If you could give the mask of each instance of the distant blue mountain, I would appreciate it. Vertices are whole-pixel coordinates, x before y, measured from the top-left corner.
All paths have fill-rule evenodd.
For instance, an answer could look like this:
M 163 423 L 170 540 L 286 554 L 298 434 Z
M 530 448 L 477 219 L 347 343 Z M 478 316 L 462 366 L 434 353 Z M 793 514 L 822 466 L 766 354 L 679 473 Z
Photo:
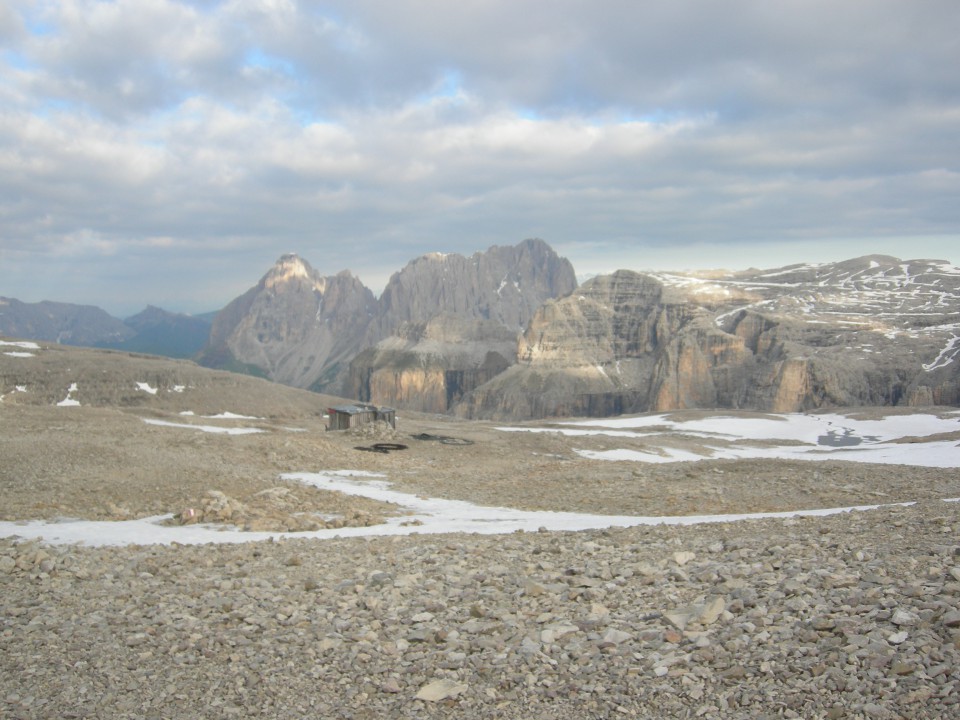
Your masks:
M 197 317 L 172 313 L 150 305 L 140 313 L 124 320 L 116 319 L 99 307 L 47 301 L 28 304 L 12 298 L 0 297 L 0 335 L 14 338 L 43 341 L 67 345 L 95 347 L 144 353 L 176 358 L 190 358 L 197 354 L 208 340 L 213 313 Z
M 152 354 L 175 358 L 190 358 L 196 355 L 207 342 L 211 326 L 210 313 L 203 316 L 193 316 L 172 313 L 153 306 L 148 306 L 143 311 L 125 320 L 123 324 L 135 333 L 129 338 L 122 341 L 95 343 L 97 347 Z

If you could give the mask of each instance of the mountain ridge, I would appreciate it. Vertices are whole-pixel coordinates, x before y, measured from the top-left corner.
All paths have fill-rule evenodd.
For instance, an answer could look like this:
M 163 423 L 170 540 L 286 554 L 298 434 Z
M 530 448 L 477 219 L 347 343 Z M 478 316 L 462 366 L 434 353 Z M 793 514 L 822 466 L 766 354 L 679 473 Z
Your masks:
M 528 418 L 562 415 L 599 415 L 688 408 L 717 408 L 800 411 L 836 405 L 960 405 L 960 270 L 947 261 L 868 255 L 833 263 L 798 263 L 777 268 L 680 272 L 622 270 L 592 277 L 578 286 L 572 265 L 541 240 L 530 239 L 513 246 L 494 246 L 470 256 L 434 253 L 416 258 L 394 274 L 379 299 L 348 270 L 325 276 L 295 254 L 283 255 L 255 285 L 216 314 L 199 361 L 204 365 L 259 375 L 289 385 L 382 404 L 472 418 Z M 93 336 L 77 318 L 93 318 L 100 332 L 119 333 L 116 347 L 132 349 L 145 328 L 173 328 L 185 318 L 151 307 L 122 324 L 96 308 L 50 304 L 34 307 L 4 298 L 0 307 L 0 334 L 65 343 Z M 29 322 L 11 323 L 12 311 L 24 308 Z M 60 326 L 42 314 L 53 307 Z
M 493 246 L 468 258 L 457 254 L 430 253 L 413 260 L 392 276 L 379 300 L 348 271 L 325 277 L 296 255 L 283 255 L 253 288 L 226 306 L 214 321 L 209 342 L 199 358 L 203 365 L 232 369 L 261 370 L 267 378 L 298 387 L 360 398 L 383 394 L 383 388 L 394 387 L 396 392 L 386 392 L 387 402 L 400 403 L 414 386 L 421 394 L 429 383 L 444 382 L 448 371 L 461 394 L 513 362 L 491 357 L 484 372 L 476 374 L 473 360 L 453 346 L 477 334 L 500 343 L 505 328 L 513 334 L 512 344 L 543 300 L 567 293 L 576 286 L 574 268 L 541 240 L 528 239 L 515 246 Z M 397 338 L 409 339 L 429 327 L 438 332 L 440 324 L 429 325 L 442 315 L 452 319 L 445 332 L 446 351 L 439 353 L 416 343 L 407 343 L 401 353 Z M 408 377 L 407 368 L 440 362 L 429 379 Z M 379 364 L 376 369 L 356 367 L 366 357 Z M 433 404 L 431 411 L 446 412 L 447 404 Z M 367 352 L 382 342 L 388 342 L 381 352 Z M 445 397 L 447 388 L 430 390 Z

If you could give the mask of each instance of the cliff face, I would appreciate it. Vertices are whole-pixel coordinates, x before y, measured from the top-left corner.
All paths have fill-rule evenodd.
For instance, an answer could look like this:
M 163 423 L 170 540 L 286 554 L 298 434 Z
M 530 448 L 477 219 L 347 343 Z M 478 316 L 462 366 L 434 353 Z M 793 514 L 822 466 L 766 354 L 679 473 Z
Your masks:
M 460 401 L 464 394 L 487 382 L 515 362 L 517 338 L 515 333 L 497 322 L 489 320 L 476 320 L 450 315 L 441 315 L 424 324 L 406 324 L 395 334 L 357 355 L 350 364 L 348 395 L 364 401 L 371 401 L 425 412 L 444 413 Z
M 229 304 L 214 320 L 208 345 L 201 359 L 202 364 L 233 369 L 260 370 L 267 378 L 296 387 L 320 389 L 337 383 L 345 377 L 349 360 L 361 350 L 369 326 L 375 314 L 376 301 L 371 291 L 347 271 L 325 278 L 296 255 L 282 256 L 255 287 Z
M 740 408 L 786 412 L 833 406 L 924 404 L 956 404 L 960 382 L 960 317 L 960 271 L 941 261 L 907 261 L 875 256 L 830 265 L 804 266 L 705 277 L 622 271 L 589 281 L 568 297 L 546 303 L 536 314 L 520 341 L 519 364 L 467 395 L 455 411 L 461 416 L 494 418 L 593 415 L 692 408 Z

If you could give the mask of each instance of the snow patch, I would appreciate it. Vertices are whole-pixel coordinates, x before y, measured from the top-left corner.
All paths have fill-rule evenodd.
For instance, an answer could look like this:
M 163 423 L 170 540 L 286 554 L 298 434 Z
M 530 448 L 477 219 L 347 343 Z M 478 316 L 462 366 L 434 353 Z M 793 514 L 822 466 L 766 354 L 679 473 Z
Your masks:
M 23 385 L 16 385 L 13 392 L 26 393 L 28 389 Z M 9 395 L 13 393 L 8 393 L 0 395 L 0 402 L 3 402 L 5 398 L 9 396 Z
M 77 383 L 72 383 L 69 388 L 65 399 L 57 403 L 57 406 L 62 407 L 79 406 L 81 403 L 72 396 L 78 391 Z
M 40 347 L 37 343 L 28 341 L 4 341 L 0 340 L 0 346 L 11 347 L 15 347 L 27 350 L 40 350 Z
M 930 372 L 939 368 L 945 367 L 953 363 L 960 351 L 960 336 L 953 335 L 932 363 L 922 365 L 923 370 Z
M 570 531 L 646 525 L 681 525 L 829 515 L 914 504 L 870 505 L 779 512 L 680 516 L 626 516 L 568 512 L 524 511 L 511 508 L 478 505 L 465 501 L 426 497 L 394 490 L 383 474 L 362 471 L 344 470 L 320 473 L 289 473 L 281 477 L 317 487 L 391 503 L 398 506 L 401 513 L 376 526 L 332 529 L 296 533 L 250 532 L 210 525 L 175 526 L 164 524 L 171 514 L 127 521 L 0 522 L 0 537 L 17 536 L 61 544 L 82 543 L 92 545 L 241 543 L 288 537 L 321 539 L 337 537 L 451 533 L 498 534 L 539 530 Z M 576 435 L 601 434 L 624 437 L 669 435 L 714 439 L 716 447 L 705 446 L 710 457 L 729 458 L 751 457 L 820 460 L 839 459 L 946 467 L 960 467 L 956 441 L 896 443 L 890 440 L 902 437 L 925 437 L 960 429 L 960 411 L 940 417 L 927 414 L 892 416 L 875 421 L 850 418 L 836 414 L 810 415 L 770 415 L 758 417 L 713 417 L 685 420 L 662 414 L 569 423 L 561 428 L 532 428 L 536 431 Z M 627 460 L 647 462 L 678 462 L 704 459 L 704 455 L 667 446 L 640 450 L 577 451 L 581 456 L 601 460 Z M 228 428 L 182 424 L 144 418 L 147 424 L 229 434 L 263 432 L 255 428 Z M 736 444 L 736 440 L 790 440 L 794 444 L 759 448 Z M 503 431 L 521 431 L 525 428 L 505 427 Z
M 248 532 L 208 525 L 177 526 L 162 524 L 173 515 L 156 516 L 128 521 L 0 522 L 0 537 L 17 537 L 42 540 L 54 544 L 83 544 L 93 546 L 111 546 L 155 544 L 196 544 L 253 542 L 282 538 L 322 538 L 450 533 L 503 534 L 521 531 L 534 532 L 542 528 L 551 531 L 571 531 L 648 525 L 690 525 L 776 518 L 817 517 L 889 507 L 906 507 L 915 503 L 879 504 L 793 511 L 715 515 L 669 516 L 619 516 L 569 512 L 525 511 L 502 507 L 478 505 L 464 501 L 425 497 L 393 490 L 390 483 L 373 473 L 341 471 L 322 473 L 289 473 L 281 477 L 317 487 L 396 504 L 406 513 L 389 517 L 384 524 L 366 527 L 352 527 L 292 533 Z
M 152 425 L 185 429 L 217 434 L 240 435 L 266 432 L 262 429 L 256 428 L 230 428 L 206 425 L 200 425 L 177 423 L 154 419 L 143 418 L 143 422 Z
M 643 438 L 646 446 L 642 449 L 574 450 L 579 456 L 595 460 L 656 463 L 697 461 L 707 459 L 742 459 L 829 460 L 936 467 L 960 467 L 960 444 L 956 441 L 896 442 L 905 438 L 920 438 L 960 431 L 960 419 L 954 413 L 944 417 L 929 414 L 895 415 L 878 420 L 857 420 L 840 414 L 772 414 L 760 417 L 715 416 L 701 419 L 679 420 L 667 414 L 659 414 L 583 421 L 550 428 L 501 427 L 500 431 L 553 432 L 570 436 L 599 435 L 634 439 Z M 679 443 L 686 446 L 695 438 L 697 452 L 676 447 Z M 768 446 L 758 447 L 749 441 L 766 441 Z

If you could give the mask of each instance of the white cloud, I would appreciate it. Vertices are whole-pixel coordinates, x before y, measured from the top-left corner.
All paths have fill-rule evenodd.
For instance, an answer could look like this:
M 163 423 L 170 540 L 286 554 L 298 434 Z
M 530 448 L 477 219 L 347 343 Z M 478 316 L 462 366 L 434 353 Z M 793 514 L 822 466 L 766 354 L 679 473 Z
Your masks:
M 378 274 L 428 250 L 471 252 L 535 235 L 577 252 L 572 258 L 580 270 L 611 256 L 640 259 L 669 244 L 684 261 L 691 246 L 816 243 L 831 239 L 912 238 L 896 255 L 920 254 L 918 241 L 957 236 L 960 153 L 960 52 L 954 38 L 960 7 L 952 1 L 900 2 L 670 3 L 530 1 L 521 13 L 505 1 L 400 4 L 371 0 L 317 4 L 292 0 L 232 0 L 220 4 L 157 0 L 50 0 L 37 4 L 14 0 L 0 11 L 0 170 L 0 258 L 8 268 L 14 256 L 35 274 L 56 254 L 58 244 L 96 254 L 108 249 L 131 269 L 145 246 L 174 253 L 162 264 L 185 264 L 183 299 L 204 284 L 205 260 L 227 251 L 243 254 L 243 272 L 228 285 L 248 288 L 280 253 L 295 249 L 323 270 Z M 153 302 L 164 289 L 141 276 L 126 287 L 132 306 Z M 3 293 L 36 301 L 38 286 L 16 283 L 22 273 L 3 278 Z M 158 268 L 158 255 L 142 264 Z

